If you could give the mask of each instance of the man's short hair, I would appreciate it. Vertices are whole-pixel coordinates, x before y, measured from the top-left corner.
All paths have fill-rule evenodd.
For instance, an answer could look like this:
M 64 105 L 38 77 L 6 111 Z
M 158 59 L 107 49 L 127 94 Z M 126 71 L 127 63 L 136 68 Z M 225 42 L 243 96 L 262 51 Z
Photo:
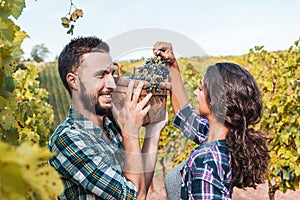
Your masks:
M 77 71 L 83 60 L 82 59 L 83 55 L 87 53 L 94 52 L 102 52 L 109 53 L 109 46 L 104 42 L 100 39 L 94 36 L 89 36 L 91 37 L 79 37 L 71 40 L 69 44 L 66 45 L 63 50 L 60 54 L 58 60 L 58 68 L 61 80 L 71 96 L 71 91 L 69 86 L 66 80 L 66 75 L 69 73 L 73 73 Z

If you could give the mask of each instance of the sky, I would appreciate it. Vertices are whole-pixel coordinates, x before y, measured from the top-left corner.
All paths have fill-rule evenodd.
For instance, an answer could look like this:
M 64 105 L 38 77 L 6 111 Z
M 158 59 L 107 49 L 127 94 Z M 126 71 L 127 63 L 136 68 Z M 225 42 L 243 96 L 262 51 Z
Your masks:
M 264 45 L 267 51 L 287 50 L 300 36 L 300 0 L 178 0 L 73 0 L 74 6 L 83 10 L 84 16 L 76 21 L 73 36 L 66 34 L 67 29 L 62 28 L 60 18 L 66 16 L 69 11 L 70 0 L 26 0 L 26 7 L 20 17 L 16 22 L 30 37 L 23 42 L 22 47 L 25 52 L 24 58 L 30 57 L 31 48 L 35 45 L 43 43 L 51 52 L 45 61 L 52 61 L 70 40 L 79 36 L 96 36 L 112 44 L 111 49 L 117 49 L 124 52 L 118 52 L 117 58 L 138 59 L 142 56 L 149 57 L 154 40 L 175 43 L 174 50 L 178 49 L 179 55 L 184 55 L 185 49 L 195 49 L 194 55 L 199 49 L 199 56 L 202 50 L 206 55 L 215 56 L 241 55 L 249 52 L 250 47 Z M 176 44 L 180 40 L 185 48 Z

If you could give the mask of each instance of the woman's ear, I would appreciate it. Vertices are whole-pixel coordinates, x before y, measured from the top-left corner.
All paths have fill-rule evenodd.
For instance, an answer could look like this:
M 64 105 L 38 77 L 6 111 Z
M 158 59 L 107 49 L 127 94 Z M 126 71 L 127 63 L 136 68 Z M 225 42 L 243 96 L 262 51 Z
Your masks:
M 77 89 L 78 86 L 77 81 L 78 81 L 77 79 L 77 75 L 73 73 L 68 73 L 66 76 L 66 80 L 69 86 L 70 90 Z

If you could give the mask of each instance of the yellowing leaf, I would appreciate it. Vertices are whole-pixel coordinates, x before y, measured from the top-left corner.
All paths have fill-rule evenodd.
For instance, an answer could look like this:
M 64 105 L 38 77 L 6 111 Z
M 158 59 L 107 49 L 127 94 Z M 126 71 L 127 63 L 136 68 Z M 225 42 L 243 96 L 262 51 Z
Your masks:
M 3 196 L 7 198 L 5 199 L 16 199 L 25 200 L 27 195 L 28 189 L 26 182 L 23 180 L 22 175 L 20 168 L 20 166 L 14 163 L 6 163 L 4 166 L 1 162 L 0 165 L 0 169 L 1 167 L 0 174 L 0 190 L 1 192 L 0 197 Z
M 295 169 L 295 174 L 296 176 L 300 176 L 300 164 L 298 164 L 298 165 Z
M 284 146 L 281 146 L 279 150 L 278 149 L 277 154 L 278 156 L 283 155 L 286 150 Z
M 76 9 L 76 11 L 75 9 L 71 15 L 70 20 L 72 21 L 76 21 L 78 18 L 83 16 L 83 11 L 80 9 Z
M 291 150 L 287 150 L 284 154 L 284 157 L 287 159 L 291 158 L 293 155 Z
M 15 118 L 10 110 L 1 110 L 0 113 L 0 126 L 5 130 L 7 130 L 11 129 L 16 122 Z
M 41 200 L 51 199 L 55 199 L 58 194 L 62 193 L 64 188 L 59 176 L 53 168 L 47 165 L 47 161 L 53 154 L 49 152 L 47 148 L 42 148 L 37 145 L 38 144 L 32 145 L 28 143 L 23 143 L 19 148 L 18 146 L 17 151 L 20 156 L 17 161 L 22 167 L 22 171 L 23 177 L 29 185 L 29 186 Z
M 62 193 L 65 190 L 61 181 L 58 181 L 60 178 L 59 174 L 55 172 L 54 168 L 46 165 L 45 166 L 38 168 L 36 172 L 35 173 L 34 178 L 29 176 L 27 178 L 31 181 L 29 182 L 30 186 L 40 198 L 41 199 L 46 199 L 44 200 L 51 199 L 55 199 L 57 195 Z
M 289 136 L 290 138 L 290 133 L 285 131 L 283 133 L 282 131 L 281 138 L 283 143 L 288 144 Z

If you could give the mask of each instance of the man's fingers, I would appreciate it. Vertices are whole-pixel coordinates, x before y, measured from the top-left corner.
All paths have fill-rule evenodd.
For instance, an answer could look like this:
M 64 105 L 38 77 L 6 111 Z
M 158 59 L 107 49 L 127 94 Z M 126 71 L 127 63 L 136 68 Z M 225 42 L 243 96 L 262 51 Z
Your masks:
M 120 112 L 113 103 L 112 101 L 112 113 L 113 117 L 118 125 L 120 126 L 119 118 L 120 119 L 118 116 L 120 115 Z
M 149 105 L 146 106 L 141 112 L 143 116 L 147 116 L 146 115 L 150 109 L 151 107 L 150 103 Z
M 130 102 L 132 94 L 134 84 L 134 80 L 131 80 L 128 85 L 125 98 L 124 103 L 124 105 L 128 104 Z
M 119 115 L 120 111 L 119 112 L 113 102 L 111 102 L 112 104 L 112 113 L 114 117 L 115 117 Z
M 132 101 L 135 103 L 137 103 L 139 97 L 143 86 L 145 84 L 141 81 L 140 80 L 139 84 L 136 89 L 133 95 L 133 97 Z
M 141 101 L 140 101 L 138 105 L 140 108 L 144 108 L 149 101 L 152 96 L 152 93 L 148 93 L 145 98 Z

